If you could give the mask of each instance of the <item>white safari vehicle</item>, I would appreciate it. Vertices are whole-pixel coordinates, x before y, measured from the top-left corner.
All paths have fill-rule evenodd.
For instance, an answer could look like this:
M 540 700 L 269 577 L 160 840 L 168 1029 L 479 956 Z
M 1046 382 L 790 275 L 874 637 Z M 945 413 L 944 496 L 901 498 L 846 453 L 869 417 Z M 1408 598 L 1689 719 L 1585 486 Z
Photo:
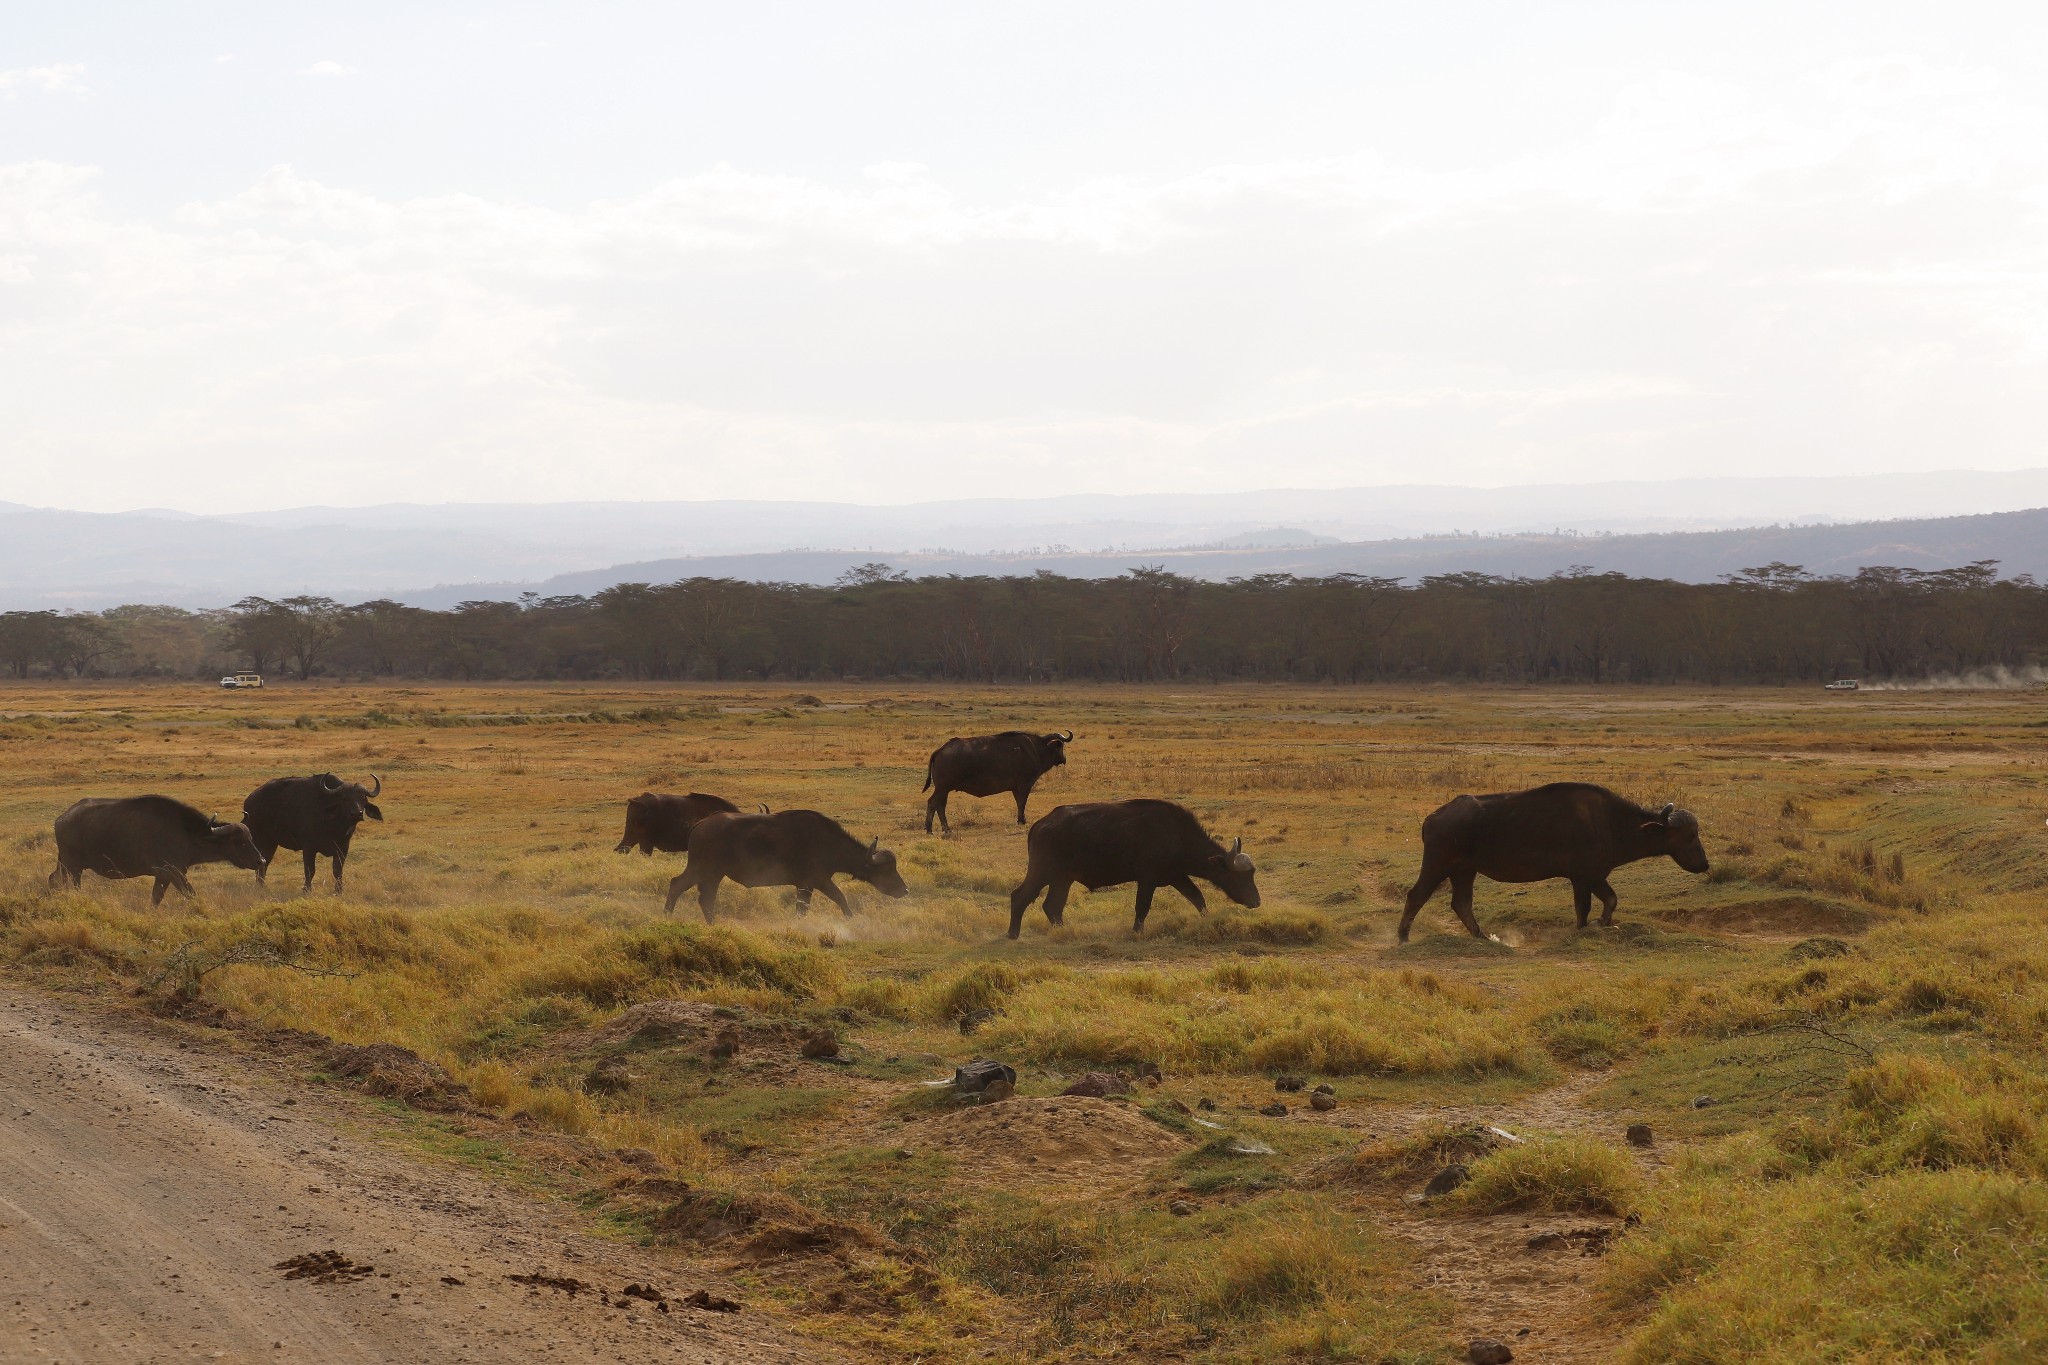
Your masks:
M 223 676 L 220 680 L 219 686 L 224 689 L 234 690 L 239 689 L 261 689 L 264 685 L 264 679 L 259 673 L 239 673 Z
M 1824 690 L 1835 691 L 1858 691 L 1860 685 L 1857 679 L 1838 679 L 1824 685 Z

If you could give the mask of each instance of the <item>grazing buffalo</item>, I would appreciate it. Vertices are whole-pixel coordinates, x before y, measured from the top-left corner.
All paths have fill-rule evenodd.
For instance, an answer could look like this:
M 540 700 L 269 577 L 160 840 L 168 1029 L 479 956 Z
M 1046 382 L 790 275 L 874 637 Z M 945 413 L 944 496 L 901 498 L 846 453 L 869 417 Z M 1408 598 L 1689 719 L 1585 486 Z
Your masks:
M 1429 815 L 1421 825 L 1424 848 L 1421 872 L 1407 896 L 1398 936 L 1405 942 L 1418 911 L 1446 878 L 1452 885 L 1452 908 L 1471 935 L 1485 939 L 1472 909 L 1474 880 L 1479 874 L 1499 882 L 1524 883 L 1567 877 L 1573 885 L 1579 929 L 1587 925 L 1592 896 L 1603 901 L 1602 925 L 1611 926 L 1618 899 L 1607 879 L 1614 867 L 1647 858 L 1668 856 L 1688 872 L 1705 873 L 1709 867 L 1695 816 L 1670 804 L 1652 812 L 1605 788 L 1586 783 L 1554 783 L 1521 792 L 1458 797 Z
M 313 776 L 277 778 L 263 783 L 244 800 L 243 819 L 267 865 L 279 847 L 302 853 L 305 891 L 311 889 L 318 856 L 329 856 L 336 894 L 343 890 L 344 867 L 356 827 L 364 818 L 380 821 L 384 818 L 372 799 L 381 794 L 381 779 L 373 775 L 373 788 L 345 782 L 330 772 Z
M 59 865 L 49 879 L 51 885 L 77 886 L 87 870 L 109 879 L 154 877 L 151 905 L 160 905 L 167 888 L 175 887 L 189 897 L 195 894 L 184 873 L 195 865 L 223 862 L 261 875 L 266 862 L 245 824 L 221 822 L 184 803 L 157 794 L 115 799 L 90 798 L 78 801 L 57 818 L 54 826 Z
M 1044 911 L 1050 923 L 1059 925 L 1072 884 L 1078 882 L 1091 890 L 1137 882 L 1133 932 L 1142 931 L 1157 887 L 1172 887 L 1203 913 L 1207 903 L 1192 879 L 1207 880 L 1240 905 L 1255 908 L 1261 903 L 1251 858 L 1243 853 L 1241 837 L 1227 851 L 1203 830 L 1193 814 L 1179 805 L 1163 800 L 1140 799 L 1115 802 L 1060 805 L 1035 823 L 1027 834 L 1028 866 L 1024 881 L 1011 893 L 1010 939 L 1018 938 L 1026 909 L 1045 891 Z
M 737 806 L 721 797 L 695 792 L 680 796 L 647 792 L 628 800 L 624 833 L 614 852 L 625 853 L 637 846 L 644 856 L 650 856 L 656 850 L 671 853 L 688 851 L 692 827 L 713 814 L 739 812 Z
M 672 912 L 681 894 L 695 886 L 706 922 L 714 917 L 718 887 L 727 878 L 746 887 L 789 886 L 796 888 L 799 911 L 807 913 L 812 891 L 821 892 L 849 916 L 852 910 L 831 878 L 841 874 L 862 880 L 890 897 L 903 897 L 909 890 L 897 872 L 895 854 L 879 848 L 878 838 L 865 847 L 833 820 L 816 811 L 798 809 L 766 814 L 717 813 L 693 827 L 686 869 L 669 884 L 665 910 Z
M 1018 731 L 968 738 L 953 737 L 930 755 L 924 787 L 932 793 L 927 802 L 926 833 L 931 832 L 934 815 L 948 834 L 947 799 L 955 790 L 977 798 L 1009 791 L 1015 798 L 1018 824 L 1025 824 L 1027 799 L 1040 775 L 1065 763 L 1065 747 L 1074 737 L 1070 731 L 1040 735 Z

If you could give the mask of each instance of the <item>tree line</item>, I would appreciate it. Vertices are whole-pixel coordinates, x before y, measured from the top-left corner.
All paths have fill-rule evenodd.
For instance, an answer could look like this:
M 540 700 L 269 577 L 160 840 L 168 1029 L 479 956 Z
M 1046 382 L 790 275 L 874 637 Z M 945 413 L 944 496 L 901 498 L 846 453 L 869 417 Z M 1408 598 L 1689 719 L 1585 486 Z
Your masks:
M 95 612 L 17 611 L 0 614 L 0 665 L 17 677 L 202 677 L 243 669 L 290 676 L 594 680 L 899 679 L 976 681 L 1163 680 L 1809 683 L 1841 676 L 1909 678 L 2048 664 L 2048 585 L 1998 575 L 1996 560 L 1936 571 L 1878 567 L 1829 577 L 1777 562 L 1699 585 L 1578 569 L 1534 580 L 1460 572 L 1409 584 L 1387 577 L 1262 575 L 1211 583 L 1148 567 L 1108 580 L 1056 576 L 908 578 L 871 563 L 826 586 L 703 578 L 619 585 L 594 595 L 466 602 L 442 611 L 382 599 L 348 606 L 322 596 L 251 597 L 216 611 L 140 605 Z

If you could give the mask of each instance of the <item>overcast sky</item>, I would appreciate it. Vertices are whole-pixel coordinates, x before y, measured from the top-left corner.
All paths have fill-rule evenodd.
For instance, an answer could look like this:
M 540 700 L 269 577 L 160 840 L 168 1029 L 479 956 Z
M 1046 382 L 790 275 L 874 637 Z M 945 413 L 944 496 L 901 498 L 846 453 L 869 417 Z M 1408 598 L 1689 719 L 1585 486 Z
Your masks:
M 395 501 L 792 497 L 894 502 L 953 496 L 2013 467 L 2048 464 L 2048 13 L 2032 4 L 1005 4 L 789 4 L 67 3 L 11 6 L 0 36 L 0 499 L 73 508 L 222 510 Z

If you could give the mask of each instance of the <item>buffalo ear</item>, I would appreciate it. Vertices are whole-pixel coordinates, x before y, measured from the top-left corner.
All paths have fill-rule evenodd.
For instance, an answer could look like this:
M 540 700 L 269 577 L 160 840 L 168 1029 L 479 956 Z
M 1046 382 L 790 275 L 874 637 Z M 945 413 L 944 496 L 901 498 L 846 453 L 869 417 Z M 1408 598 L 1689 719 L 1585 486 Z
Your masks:
M 1641 830 L 1663 830 L 1668 831 L 1669 827 L 1664 821 L 1658 820 L 1650 820 L 1642 822 L 1640 826 Z
M 383 818 L 381 809 L 373 803 L 366 801 L 363 808 L 364 814 L 370 818 L 381 822 Z

